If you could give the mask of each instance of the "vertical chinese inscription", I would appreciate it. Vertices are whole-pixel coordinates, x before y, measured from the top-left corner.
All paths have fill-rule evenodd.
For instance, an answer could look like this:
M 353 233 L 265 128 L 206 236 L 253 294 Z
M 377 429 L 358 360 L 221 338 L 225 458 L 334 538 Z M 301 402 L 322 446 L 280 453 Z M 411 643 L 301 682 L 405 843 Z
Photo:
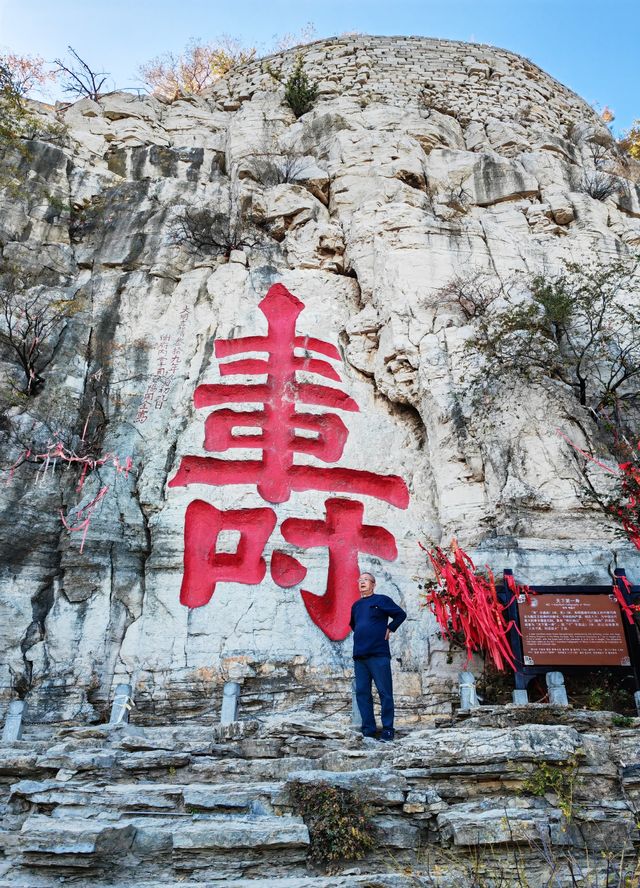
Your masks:
M 135 422 L 141 424 L 147 421 L 150 413 L 161 410 L 165 404 L 178 367 L 182 358 L 182 345 L 190 310 L 185 306 L 181 312 L 178 327 L 173 338 L 166 334 L 161 335 L 158 344 L 155 371 L 148 384 L 135 418 Z
M 272 286 L 259 306 L 268 323 L 267 335 L 214 341 L 221 376 L 258 376 L 260 382 L 204 384 L 194 390 L 195 407 L 212 409 L 205 421 L 204 450 L 221 453 L 237 448 L 260 449 L 261 459 L 223 459 L 211 456 L 184 455 L 170 486 L 252 484 L 265 502 L 276 503 L 288 502 L 292 493 L 311 490 L 374 497 L 403 510 L 409 504 L 406 483 L 399 477 L 326 464 L 340 461 L 349 432 L 338 411 L 359 412 L 358 404 L 338 386 L 299 381 L 299 372 L 340 383 L 340 375 L 331 362 L 341 361 L 340 353 L 332 343 L 296 332 L 297 320 L 305 305 L 281 285 Z M 356 499 L 328 497 L 323 518 L 287 518 L 280 527 L 283 538 L 297 551 L 323 546 L 329 553 L 327 588 L 323 594 L 301 589 L 302 600 L 313 622 L 333 641 L 348 635 L 350 608 L 357 595 L 358 555 L 362 553 L 393 561 L 397 556 L 395 538 L 385 528 L 363 524 L 364 504 Z M 264 548 L 276 524 L 276 512 L 269 507 L 221 511 L 199 499 L 189 504 L 185 518 L 184 571 L 180 599 L 188 608 L 202 606 L 211 599 L 218 581 L 259 584 L 267 573 Z M 270 560 L 271 577 L 280 587 L 289 588 L 302 582 L 308 570 L 292 555 L 275 549 Z M 234 530 L 240 535 L 236 553 L 217 552 L 216 545 L 221 531 Z M 325 465 L 295 463 L 297 454 L 309 456 Z

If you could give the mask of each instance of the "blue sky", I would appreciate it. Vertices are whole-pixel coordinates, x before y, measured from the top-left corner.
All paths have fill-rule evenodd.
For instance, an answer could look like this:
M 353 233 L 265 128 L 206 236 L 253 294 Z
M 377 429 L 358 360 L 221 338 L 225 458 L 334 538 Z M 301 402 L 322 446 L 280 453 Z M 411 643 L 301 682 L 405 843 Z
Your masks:
M 52 58 L 63 53 L 69 43 L 96 69 L 111 71 L 118 87 L 138 86 L 137 66 L 165 50 L 180 51 L 191 38 L 207 40 L 225 33 L 268 49 L 275 35 L 300 31 L 309 21 L 315 25 L 317 38 L 353 31 L 374 34 L 411 34 L 492 44 L 524 55 L 593 104 L 614 109 L 616 117 L 613 127 L 616 133 L 629 127 L 640 115 L 640 0 L 581 0 L 370 0 L 322 0 L 313 3 L 302 0 L 234 0 L 225 2 L 197 0 L 84 0 L 0 0 L 0 48 Z

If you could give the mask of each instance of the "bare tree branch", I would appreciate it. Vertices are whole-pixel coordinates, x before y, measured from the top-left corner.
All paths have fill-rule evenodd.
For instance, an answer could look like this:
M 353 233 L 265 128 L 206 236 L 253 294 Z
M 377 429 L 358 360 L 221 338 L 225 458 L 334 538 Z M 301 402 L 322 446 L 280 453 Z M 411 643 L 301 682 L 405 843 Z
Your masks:
M 42 390 L 45 381 L 44 372 L 54 358 L 66 325 L 66 321 L 74 311 L 74 299 L 68 297 L 63 287 L 49 285 L 39 280 L 11 270 L 0 277 L 0 345 L 21 370 L 24 377 L 23 394 L 33 398 Z
M 108 72 L 95 72 L 78 54 L 72 47 L 68 45 L 68 52 L 75 61 L 67 62 L 59 58 L 54 59 L 54 64 L 57 65 L 56 74 L 61 77 L 63 90 L 70 95 L 78 97 L 87 97 L 97 102 L 108 90 L 101 89 L 111 76 Z

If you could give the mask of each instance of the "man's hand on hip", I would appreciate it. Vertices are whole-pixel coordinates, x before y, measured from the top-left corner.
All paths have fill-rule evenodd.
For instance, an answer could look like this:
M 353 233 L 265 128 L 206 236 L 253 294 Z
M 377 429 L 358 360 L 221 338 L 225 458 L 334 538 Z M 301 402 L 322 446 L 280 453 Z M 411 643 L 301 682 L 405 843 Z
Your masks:
M 385 635 L 385 641 L 388 641 L 390 637 L 391 632 L 390 629 L 387 629 Z

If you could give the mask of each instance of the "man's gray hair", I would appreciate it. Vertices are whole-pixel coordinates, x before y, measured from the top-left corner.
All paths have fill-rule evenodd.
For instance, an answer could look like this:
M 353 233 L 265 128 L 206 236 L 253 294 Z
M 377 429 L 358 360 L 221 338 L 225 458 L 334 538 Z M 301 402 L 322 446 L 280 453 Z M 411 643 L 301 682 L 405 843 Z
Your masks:
M 372 573 L 368 572 L 364 572 L 359 575 L 361 576 L 365 576 L 370 578 L 374 584 L 376 583 L 376 579 L 374 575 Z

